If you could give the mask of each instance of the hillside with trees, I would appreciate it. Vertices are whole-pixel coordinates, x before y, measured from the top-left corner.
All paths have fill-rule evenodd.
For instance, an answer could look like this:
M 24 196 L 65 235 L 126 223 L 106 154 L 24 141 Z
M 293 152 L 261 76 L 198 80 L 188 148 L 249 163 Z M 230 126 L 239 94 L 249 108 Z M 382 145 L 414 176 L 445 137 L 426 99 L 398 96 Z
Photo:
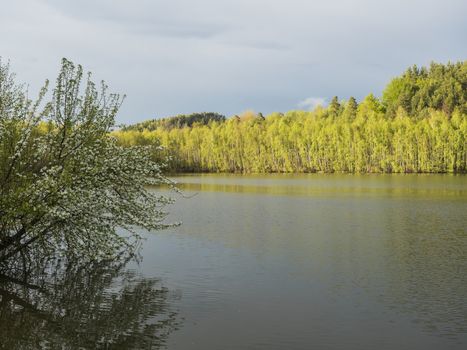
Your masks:
M 445 64 L 433 63 L 428 67 L 412 67 L 389 83 L 380 98 L 370 94 L 359 103 L 352 96 L 347 100 L 340 100 L 335 96 L 327 107 L 319 107 L 312 111 L 292 111 L 285 113 L 273 113 L 265 117 L 260 113 L 248 112 L 226 119 L 215 113 L 196 114 L 146 122 L 113 132 L 119 143 L 124 146 L 143 145 L 156 145 L 163 146 L 152 155 L 157 159 L 166 160 L 168 172 L 231 172 L 254 173 L 283 172 L 436 173 L 454 173 L 465 172 L 467 168 L 467 61 Z
M 162 129 L 169 130 L 175 128 L 191 127 L 196 124 L 197 125 L 207 125 L 210 121 L 223 122 L 226 120 L 225 116 L 217 113 L 209 112 L 204 112 L 200 113 L 194 113 L 187 115 L 179 115 L 172 117 L 157 119 L 150 120 L 135 124 L 124 127 L 125 131 L 134 130 L 140 131 L 147 130 L 152 131 L 158 129 Z

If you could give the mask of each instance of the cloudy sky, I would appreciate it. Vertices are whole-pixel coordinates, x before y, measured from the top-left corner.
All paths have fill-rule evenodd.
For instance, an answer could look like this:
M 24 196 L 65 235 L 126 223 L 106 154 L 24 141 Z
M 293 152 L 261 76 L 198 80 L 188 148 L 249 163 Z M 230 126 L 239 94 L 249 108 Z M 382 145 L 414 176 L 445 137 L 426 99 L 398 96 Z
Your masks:
M 467 59 L 467 1 L 462 0 L 171 0 L 17 0 L 2 1 L 0 15 L 0 55 L 4 61 L 9 60 L 20 81 L 28 83 L 34 93 L 46 78 L 54 79 L 58 71 L 61 57 L 66 57 L 92 71 L 96 79 L 104 79 L 113 91 L 127 94 L 127 98 L 120 112 L 119 122 L 129 123 L 151 118 L 198 111 L 214 111 L 230 115 L 249 109 L 264 113 L 311 108 L 317 104 L 328 102 L 332 96 L 363 98 L 369 91 L 379 95 L 388 80 L 413 64 L 424 65 L 432 61 L 447 62 Z

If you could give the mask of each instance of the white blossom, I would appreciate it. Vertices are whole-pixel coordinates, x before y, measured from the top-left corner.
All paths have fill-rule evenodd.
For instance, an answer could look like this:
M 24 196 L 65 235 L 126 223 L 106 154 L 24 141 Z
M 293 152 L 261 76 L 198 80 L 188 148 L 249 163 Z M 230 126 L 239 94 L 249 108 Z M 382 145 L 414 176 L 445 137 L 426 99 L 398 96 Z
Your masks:
M 151 160 L 149 147 L 121 148 L 108 133 L 114 125 L 115 116 L 123 100 L 117 94 L 108 94 L 104 83 L 99 92 L 88 74 L 84 89 L 81 90 L 82 68 L 64 59 L 50 102 L 44 103 L 46 88 L 42 90 L 38 100 L 34 103 L 27 99 L 24 91 L 15 84 L 7 66 L 0 64 L 0 261 L 15 257 L 20 252 L 29 251 L 48 253 L 63 250 L 70 254 L 92 260 L 113 257 L 122 250 L 135 247 L 140 239 L 136 227 L 152 230 L 166 227 L 164 206 L 172 200 L 149 191 L 147 185 L 173 184 L 161 174 L 161 165 Z M 117 228 L 126 230 L 128 235 L 117 234 Z

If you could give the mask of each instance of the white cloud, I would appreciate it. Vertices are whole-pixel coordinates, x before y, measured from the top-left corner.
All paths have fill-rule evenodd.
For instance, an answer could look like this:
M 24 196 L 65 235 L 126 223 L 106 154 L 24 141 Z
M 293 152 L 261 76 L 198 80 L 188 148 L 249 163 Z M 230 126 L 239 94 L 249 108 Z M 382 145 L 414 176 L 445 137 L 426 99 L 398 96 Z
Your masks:
M 309 97 L 305 99 L 297 104 L 298 107 L 307 109 L 308 110 L 313 110 L 317 107 L 320 106 L 324 106 L 326 99 L 322 97 Z

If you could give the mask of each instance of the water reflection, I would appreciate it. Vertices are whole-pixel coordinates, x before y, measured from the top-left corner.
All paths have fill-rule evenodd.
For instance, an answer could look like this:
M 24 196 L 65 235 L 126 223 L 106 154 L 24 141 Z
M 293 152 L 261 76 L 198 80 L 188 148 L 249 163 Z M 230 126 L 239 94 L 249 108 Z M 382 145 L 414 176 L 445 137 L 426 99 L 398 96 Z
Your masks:
M 126 268 L 127 261 L 84 265 L 72 262 L 65 263 L 57 261 L 47 264 L 46 268 L 19 271 L 15 271 L 10 268 L 0 270 L 0 348 L 11 349 L 157 349 L 164 345 L 168 336 L 178 325 L 177 313 L 170 308 L 171 293 L 155 278 L 145 278 Z
M 257 175 L 206 174 L 199 175 L 186 175 L 173 178 L 179 183 L 178 187 L 184 191 L 193 192 L 207 191 L 211 192 L 234 193 L 262 195 L 305 196 L 323 197 L 330 198 L 335 197 L 362 196 L 376 197 L 381 196 L 404 196 L 410 198 L 419 197 L 444 198 L 448 197 L 461 199 L 467 197 L 467 187 L 462 184 L 462 176 L 454 175 L 431 175 L 421 174 L 399 175 L 378 175 L 372 174 L 360 175 L 338 174 L 285 174 Z

